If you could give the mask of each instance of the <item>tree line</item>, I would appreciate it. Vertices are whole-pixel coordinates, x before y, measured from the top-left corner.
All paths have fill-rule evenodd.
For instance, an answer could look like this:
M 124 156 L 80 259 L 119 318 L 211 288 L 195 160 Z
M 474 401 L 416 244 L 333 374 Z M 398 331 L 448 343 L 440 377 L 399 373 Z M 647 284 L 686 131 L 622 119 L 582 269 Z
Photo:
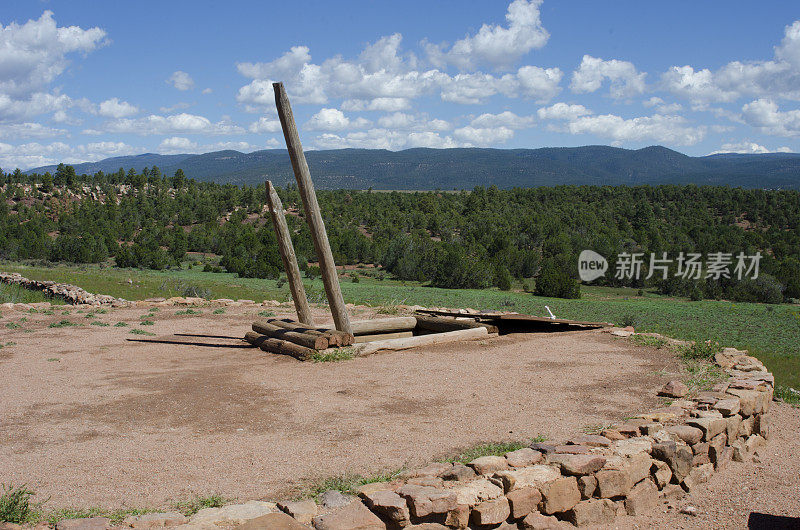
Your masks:
M 398 279 L 426 282 L 439 287 L 509 289 L 516 284 L 540 295 L 579 297 L 577 258 L 582 249 L 591 249 L 608 258 L 611 269 L 597 284 L 643 288 L 656 287 L 663 293 L 681 296 L 774 302 L 800 297 L 800 192 L 788 190 L 745 189 L 716 186 L 564 186 L 501 190 L 493 187 L 457 192 L 382 192 L 343 190 L 317 191 L 337 264 L 376 264 Z M 264 213 L 264 187 L 197 182 L 180 171 L 164 176 L 157 167 L 78 176 L 71 166 L 62 164 L 53 174 L 0 173 L 0 257 L 12 260 L 28 259 L 96 263 L 112 258 L 117 266 L 162 269 L 178 265 L 189 251 L 218 254 L 222 268 L 246 277 L 277 278 L 282 268 L 272 227 Z M 668 277 L 614 277 L 614 255 L 631 254 L 676 256 L 680 253 L 762 254 L 759 279 L 711 278 L 682 279 L 672 264 Z M 316 259 L 296 187 L 277 190 L 285 206 L 290 209 L 287 218 L 300 264 L 312 276 Z

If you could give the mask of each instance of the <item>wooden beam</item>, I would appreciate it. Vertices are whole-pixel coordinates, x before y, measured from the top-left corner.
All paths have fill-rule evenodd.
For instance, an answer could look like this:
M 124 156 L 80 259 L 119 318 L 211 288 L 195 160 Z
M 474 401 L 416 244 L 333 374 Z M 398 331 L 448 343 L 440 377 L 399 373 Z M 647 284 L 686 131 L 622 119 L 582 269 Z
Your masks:
M 435 332 L 445 332 L 460 329 L 465 329 L 481 327 L 485 327 L 489 333 L 498 333 L 498 327 L 494 325 L 478 322 L 471 319 L 461 319 L 423 315 L 417 317 L 417 328 Z
M 252 325 L 252 330 L 263 335 L 295 343 L 308 348 L 319 350 L 326 349 L 329 345 L 328 339 L 322 336 L 288 330 L 266 322 L 254 322 Z
M 402 338 L 406 338 L 414 336 L 412 331 L 402 331 L 400 332 L 388 333 L 384 333 L 368 335 L 362 335 L 356 336 L 354 342 L 357 344 L 375 341 L 380 341 L 384 340 Z
M 278 244 L 279 252 L 283 262 L 298 318 L 301 323 L 313 326 L 313 316 L 306 295 L 289 230 L 285 217 L 282 203 L 271 182 L 267 180 L 265 184 L 267 202 Z
M 270 318 L 265 321 L 269 323 L 287 329 L 315 335 L 319 335 L 327 338 L 331 346 L 347 346 L 353 344 L 354 339 L 353 336 L 336 330 L 324 328 L 315 328 L 289 320 L 274 318 Z
M 303 361 L 311 358 L 315 350 L 298 345 L 292 342 L 282 340 L 265 336 L 255 332 L 251 331 L 246 333 L 245 340 L 251 344 L 267 352 L 277 354 L 288 355 Z
M 401 338 L 370 342 L 354 345 L 352 347 L 356 356 L 364 356 L 369 355 L 381 350 L 401 350 L 443 343 L 471 340 L 479 340 L 490 336 L 486 328 L 480 327 L 447 332 L 415 336 L 407 338 Z
M 407 317 L 396 317 L 356 321 L 351 322 L 354 336 L 396 332 L 409 331 L 413 330 L 417 324 L 417 319 L 412 315 Z
M 289 101 L 282 83 L 273 83 L 277 109 L 301 198 L 315 249 L 320 265 L 321 273 L 327 297 L 336 329 L 343 332 L 352 334 L 349 317 L 340 288 L 339 281 L 329 242 L 307 162 L 305 158 Z

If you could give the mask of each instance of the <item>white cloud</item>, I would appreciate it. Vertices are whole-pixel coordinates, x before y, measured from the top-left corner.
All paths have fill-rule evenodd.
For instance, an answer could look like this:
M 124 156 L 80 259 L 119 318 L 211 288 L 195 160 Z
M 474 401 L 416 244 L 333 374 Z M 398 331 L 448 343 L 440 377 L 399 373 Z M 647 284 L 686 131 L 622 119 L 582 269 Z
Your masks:
M 248 130 L 253 133 L 272 133 L 279 132 L 282 130 L 280 122 L 276 117 L 266 117 L 262 116 L 257 121 L 250 124 Z
M 212 90 L 209 86 L 201 91 L 201 94 L 206 95 L 213 93 L 213 88 Z
M 674 116 L 657 115 L 625 119 L 617 115 L 608 114 L 604 115 L 583 116 L 572 119 L 561 130 L 574 134 L 592 134 L 600 137 L 609 138 L 615 142 L 640 141 L 654 141 L 670 145 L 693 145 L 704 139 L 706 132 L 706 127 L 702 126 L 694 127 L 690 126 L 685 118 Z
M 785 146 L 772 150 L 760 144 L 746 140 L 740 142 L 730 143 L 726 143 L 721 146 L 719 150 L 714 151 L 708 154 L 711 155 L 725 153 L 757 154 L 774 153 L 789 153 L 793 151 L 790 148 Z
M 242 152 L 250 152 L 258 149 L 258 146 L 245 141 L 225 142 L 220 142 L 208 144 L 202 144 L 191 140 L 185 137 L 179 137 L 175 136 L 164 139 L 158 146 L 157 151 L 162 154 L 202 153 L 229 150 L 234 150 Z M 266 147 L 277 147 L 278 143 L 275 139 L 270 139 L 265 144 Z
M 773 101 L 766 99 L 759 99 L 746 104 L 742 108 L 742 114 L 744 119 L 747 124 L 758 128 L 766 134 L 791 137 L 800 135 L 800 110 L 780 111 L 778 105 Z
M 13 121 L 52 112 L 62 111 L 72 106 L 73 102 L 68 96 L 39 92 L 31 94 L 27 99 L 15 99 L 8 95 L 0 93 L 0 121 Z
M 538 109 L 537 114 L 540 119 L 573 120 L 581 116 L 592 114 L 592 112 L 582 105 L 576 104 L 567 104 L 562 102 L 558 102 L 551 106 Z
M 28 122 L 23 123 L 5 124 L 0 124 L 0 138 L 5 139 L 32 138 L 48 138 L 60 136 L 68 136 L 66 129 L 58 129 L 44 126 L 40 123 Z
M 136 114 L 140 111 L 138 108 L 125 101 L 121 101 L 116 97 L 104 101 L 99 104 L 98 114 L 102 116 L 114 118 L 122 118 L 131 116 Z
M 380 128 L 376 128 L 365 131 L 352 132 L 342 136 L 331 133 L 325 133 L 314 139 L 313 143 L 316 148 L 323 149 L 361 148 L 396 150 L 416 147 L 443 148 L 459 147 L 460 145 L 449 136 L 442 136 L 437 132 L 433 131 L 403 132 Z
M 62 142 L 54 142 L 46 145 L 34 142 L 17 145 L 0 143 L 0 167 L 26 169 L 63 162 L 71 164 L 96 161 L 113 156 L 121 156 L 145 152 L 140 148 L 133 147 L 122 142 L 93 142 L 88 144 L 72 146 Z
M 469 126 L 460 128 L 454 130 L 453 135 L 456 139 L 461 140 L 467 147 L 481 147 L 490 146 L 506 142 L 514 137 L 514 131 L 507 127 L 502 126 L 498 127 L 483 127 L 481 128 Z
M 332 108 L 323 108 L 311 117 L 311 118 L 306 124 L 306 128 L 311 130 L 326 131 L 338 131 L 346 129 L 354 129 L 365 128 L 371 125 L 370 121 L 363 118 L 351 119 L 346 116 L 340 110 Z
M 578 70 L 573 72 L 570 88 L 577 93 L 589 93 L 597 91 L 607 79 L 610 83 L 609 94 L 616 99 L 628 98 L 645 92 L 645 81 L 646 73 L 639 73 L 632 63 L 615 59 L 611 60 L 605 60 L 588 55 L 584 55 Z
M 379 97 L 370 100 L 356 99 L 345 100 L 341 105 L 341 109 L 347 111 L 384 111 L 389 112 L 405 110 L 410 107 L 410 100 L 406 98 L 383 97 Z
M 192 134 L 227 135 L 243 134 L 245 130 L 241 127 L 224 120 L 214 123 L 205 117 L 186 113 L 166 116 L 156 115 L 133 119 L 129 118 L 109 121 L 104 126 L 104 130 L 108 132 L 137 134 L 142 135 L 173 134 L 175 133 Z
M 179 70 L 174 72 L 169 78 L 167 78 L 166 82 L 171 85 L 178 90 L 183 91 L 191 90 L 195 85 L 194 81 L 188 73 Z
M 105 44 L 106 31 L 96 27 L 85 30 L 76 26 L 58 27 L 51 11 L 45 11 L 38 20 L 30 20 L 21 25 L 13 22 L 4 27 L 0 23 L 0 92 L 13 98 L 26 99 L 33 93 L 42 90 L 63 73 L 68 65 L 67 54 L 78 52 L 87 53 Z
M 694 102 L 708 102 L 712 101 L 723 102 L 729 102 L 735 100 L 738 96 L 736 91 L 722 89 L 714 80 L 714 76 L 710 70 L 706 69 L 696 71 L 689 65 L 680 67 L 674 66 L 662 75 L 662 83 L 668 91 Z
M 168 113 L 173 112 L 177 110 L 181 110 L 186 109 L 192 106 L 192 105 L 186 102 L 179 102 L 171 106 L 163 106 L 159 108 L 160 112 L 164 113 Z
M 480 129 L 494 128 L 523 129 L 531 127 L 535 122 L 534 116 L 519 116 L 509 111 L 505 111 L 498 114 L 484 113 L 471 121 L 470 126 Z
M 445 101 L 462 104 L 480 104 L 490 97 L 499 93 L 512 98 L 532 99 L 539 103 L 547 102 L 560 92 L 559 84 L 563 75 L 560 69 L 556 68 L 545 69 L 533 66 L 523 66 L 514 74 L 506 74 L 499 78 L 486 73 L 460 74 L 451 77 L 443 74 L 439 81 L 441 88 L 441 98 Z
M 449 130 L 452 126 L 449 122 L 439 119 L 431 119 L 425 114 L 421 114 L 413 115 L 400 112 L 396 112 L 391 114 L 385 115 L 378 119 L 378 125 L 383 128 L 394 130 L 411 130 L 419 132 L 432 131 L 432 132 Z
M 542 48 L 546 43 L 550 35 L 542 24 L 540 14 L 541 0 L 516 0 L 508 6 L 506 17 L 508 26 L 483 24 L 477 34 L 458 40 L 448 51 L 445 44 L 436 45 L 425 42 L 423 44 L 428 54 L 428 58 L 434 66 L 443 67 L 448 64 L 452 64 L 463 70 L 473 69 L 480 64 L 485 64 L 495 68 L 508 68 L 533 49 Z

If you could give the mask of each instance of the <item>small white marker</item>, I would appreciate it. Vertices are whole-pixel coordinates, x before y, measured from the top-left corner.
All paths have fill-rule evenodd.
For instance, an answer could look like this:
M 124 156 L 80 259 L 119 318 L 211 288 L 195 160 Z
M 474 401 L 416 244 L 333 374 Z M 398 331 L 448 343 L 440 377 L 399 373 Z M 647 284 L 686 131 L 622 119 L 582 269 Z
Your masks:
M 545 305 L 544 307 L 545 307 L 549 314 L 549 318 L 554 319 L 556 319 L 556 317 L 552 312 L 549 307 L 550 306 Z

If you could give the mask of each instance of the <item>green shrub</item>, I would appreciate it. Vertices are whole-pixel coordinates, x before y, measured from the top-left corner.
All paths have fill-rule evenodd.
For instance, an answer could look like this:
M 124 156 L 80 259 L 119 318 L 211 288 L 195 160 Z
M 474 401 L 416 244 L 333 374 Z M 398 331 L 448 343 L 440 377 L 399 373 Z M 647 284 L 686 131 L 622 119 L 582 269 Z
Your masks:
M 2 483 L 2 491 L 0 494 L 0 521 L 17 524 L 24 524 L 29 522 L 34 513 L 34 507 L 31 503 L 31 497 L 36 493 L 28 489 L 25 485 L 18 487 L 14 487 L 13 484 L 6 485 Z
M 751 279 L 747 278 L 735 284 L 732 290 L 731 299 L 735 301 L 744 302 L 758 302 L 772 304 L 778 304 L 783 302 L 784 297 L 783 293 L 784 289 L 782 285 L 773 277 L 766 274 L 762 274 L 756 279 Z
M 556 266 L 551 264 L 545 264 L 536 280 L 536 285 L 535 294 L 539 296 L 572 299 L 576 299 L 580 298 L 580 287 L 577 281 L 568 274 Z
M 683 347 L 681 350 L 682 357 L 686 359 L 701 360 L 709 360 L 716 353 L 722 350 L 721 346 L 717 341 L 709 340 L 700 342 L 700 341 L 694 343 L 690 346 Z

